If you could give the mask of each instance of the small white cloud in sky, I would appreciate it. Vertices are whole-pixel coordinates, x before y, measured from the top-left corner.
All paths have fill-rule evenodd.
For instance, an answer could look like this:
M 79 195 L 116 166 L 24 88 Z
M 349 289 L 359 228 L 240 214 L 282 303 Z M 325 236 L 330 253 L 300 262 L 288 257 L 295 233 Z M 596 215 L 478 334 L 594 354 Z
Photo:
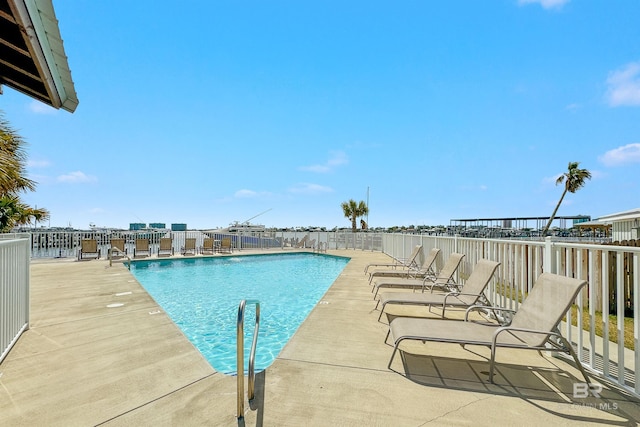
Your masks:
M 640 106 L 640 62 L 632 62 L 617 70 L 610 73 L 606 81 L 608 88 L 606 97 L 609 105 L 614 107 L 619 106 Z
M 272 193 L 268 192 L 259 192 L 247 189 L 243 189 L 236 191 L 234 194 L 234 198 L 238 199 L 263 198 L 268 197 L 272 197 L 273 195 Z
M 518 0 L 518 5 L 535 4 L 539 4 L 545 9 L 561 8 L 565 4 L 571 0 Z
M 244 189 L 235 192 L 234 197 L 239 198 L 252 198 L 256 196 L 257 194 L 255 191 Z
M 49 166 L 50 166 L 50 162 L 46 160 L 28 160 L 27 163 L 27 167 L 32 168 L 45 168 Z
M 582 105 L 577 103 L 573 103 L 566 106 L 565 109 L 569 111 L 575 111 L 581 108 L 582 106 Z
M 608 151 L 603 155 L 598 158 L 605 166 L 616 166 L 629 163 L 640 163 L 640 143 L 632 143 Z
M 88 175 L 80 171 L 76 171 L 67 174 L 58 176 L 57 181 L 65 183 L 82 183 L 93 182 L 97 181 L 96 177 Z
M 304 194 L 309 194 L 328 193 L 333 191 L 333 189 L 329 187 L 316 184 L 306 183 L 302 183 L 288 189 L 290 193 Z
M 35 100 L 30 103 L 28 107 L 31 112 L 38 114 L 56 114 L 57 110 L 41 102 Z
M 324 164 L 320 164 L 300 167 L 299 170 L 320 173 L 327 173 L 332 171 L 337 167 L 348 163 L 348 156 L 342 151 L 331 151 L 329 160 Z

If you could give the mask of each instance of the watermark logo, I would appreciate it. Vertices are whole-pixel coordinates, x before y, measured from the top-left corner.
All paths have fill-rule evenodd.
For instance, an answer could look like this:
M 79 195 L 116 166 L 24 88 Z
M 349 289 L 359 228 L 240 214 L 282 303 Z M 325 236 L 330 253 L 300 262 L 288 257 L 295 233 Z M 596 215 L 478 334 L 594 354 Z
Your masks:
M 587 399 L 592 398 L 597 399 L 601 399 L 601 395 L 603 388 L 603 386 L 599 384 L 579 383 L 573 383 L 573 399 Z M 586 407 L 606 411 L 614 411 L 618 409 L 618 403 L 592 401 L 590 402 L 573 403 L 573 408 L 582 408 Z
M 591 395 L 595 398 L 599 399 L 602 391 L 603 386 L 599 384 L 577 383 L 573 383 L 573 398 L 578 399 L 582 399 L 587 398 Z

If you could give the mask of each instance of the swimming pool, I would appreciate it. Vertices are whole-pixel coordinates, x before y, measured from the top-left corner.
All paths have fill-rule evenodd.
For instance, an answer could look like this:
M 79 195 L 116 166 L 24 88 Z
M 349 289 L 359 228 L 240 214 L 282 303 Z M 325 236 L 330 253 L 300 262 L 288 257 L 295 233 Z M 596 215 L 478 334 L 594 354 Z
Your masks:
M 238 305 L 242 299 L 256 299 L 260 301 L 261 309 L 260 327 L 255 365 L 257 372 L 269 366 L 347 264 L 350 258 L 322 254 L 300 253 L 278 254 L 156 260 L 133 262 L 130 269 L 134 276 L 217 371 L 229 374 L 236 374 L 236 333 Z M 255 319 L 255 306 L 248 305 L 245 312 L 245 349 L 250 349 Z M 245 354 L 245 371 L 249 355 Z

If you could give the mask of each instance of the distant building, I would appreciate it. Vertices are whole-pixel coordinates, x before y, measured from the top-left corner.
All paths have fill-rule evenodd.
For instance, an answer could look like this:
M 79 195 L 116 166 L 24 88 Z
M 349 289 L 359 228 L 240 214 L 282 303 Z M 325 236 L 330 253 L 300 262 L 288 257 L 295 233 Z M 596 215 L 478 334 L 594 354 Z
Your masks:
M 580 215 L 573 219 L 573 225 L 575 226 L 581 223 L 588 222 L 591 220 L 590 216 Z
M 612 227 L 612 241 L 636 240 L 640 238 L 640 208 L 607 215 L 598 218 L 599 221 L 604 222 L 611 223 Z
M 142 230 L 146 228 L 146 223 L 130 223 L 129 228 L 130 231 L 135 231 Z
M 166 223 L 150 223 L 149 226 L 149 228 L 156 229 L 166 229 Z
M 174 231 L 186 231 L 187 229 L 187 224 L 183 223 L 172 223 L 171 226 L 171 230 Z

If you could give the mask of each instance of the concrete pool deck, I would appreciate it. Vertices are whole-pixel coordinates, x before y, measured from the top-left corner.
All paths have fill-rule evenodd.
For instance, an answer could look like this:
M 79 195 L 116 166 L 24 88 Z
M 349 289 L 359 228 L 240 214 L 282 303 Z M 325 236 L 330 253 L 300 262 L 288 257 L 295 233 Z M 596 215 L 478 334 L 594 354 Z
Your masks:
M 488 350 L 454 345 L 413 343 L 404 347 L 404 358 L 396 356 L 392 370 L 386 369 L 393 347 L 383 342 L 388 328 L 380 322 L 363 268 L 370 262 L 389 261 L 383 253 L 348 250 L 328 251 L 352 259 L 272 365 L 259 376 L 255 411 L 246 403 L 245 425 L 285 426 L 313 426 L 526 425 L 638 425 L 640 410 L 637 400 L 605 384 L 599 399 L 573 398 L 573 384 L 582 381 L 579 371 L 565 361 L 525 351 L 499 351 L 496 384 L 487 383 Z M 46 260 L 31 263 L 31 326 L 0 365 L 0 426 L 27 426 L 236 425 L 236 378 L 215 371 L 120 262 L 110 267 L 107 261 Z M 417 314 L 402 307 L 391 314 Z

